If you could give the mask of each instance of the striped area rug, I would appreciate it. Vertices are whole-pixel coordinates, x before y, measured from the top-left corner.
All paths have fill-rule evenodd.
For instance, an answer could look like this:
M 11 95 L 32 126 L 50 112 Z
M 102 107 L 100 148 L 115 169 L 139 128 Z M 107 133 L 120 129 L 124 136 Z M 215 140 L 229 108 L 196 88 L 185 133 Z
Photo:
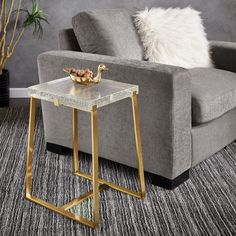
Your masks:
M 26 156 L 28 117 L 28 110 L 24 108 L 12 108 L 10 109 L 0 109 L 0 234 L 5 236 L 20 235 L 24 236 L 33 235 L 105 235 L 109 236 L 118 235 L 146 235 L 236 235 L 236 143 L 231 144 L 207 160 L 191 170 L 191 178 L 181 186 L 172 191 L 167 190 L 151 185 L 149 176 L 146 176 L 147 198 L 142 201 L 113 190 L 102 191 L 100 210 L 101 219 L 100 226 L 95 230 L 82 225 L 24 199 L 24 191 Z M 91 189 L 91 183 L 78 177 L 73 176 L 72 155 L 61 156 L 45 151 L 45 144 L 41 112 L 38 110 L 36 126 L 36 141 L 34 157 L 33 194 L 54 204 L 62 205 L 77 196 Z M 130 188 L 137 189 L 137 172 L 127 167 L 107 161 L 101 159 L 100 164 L 101 177 Z M 91 199 L 71 210 L 79 214 L 91 217 Z M 91 172 L 91 155 L 80 154 L 81 167 L 83 171 Z

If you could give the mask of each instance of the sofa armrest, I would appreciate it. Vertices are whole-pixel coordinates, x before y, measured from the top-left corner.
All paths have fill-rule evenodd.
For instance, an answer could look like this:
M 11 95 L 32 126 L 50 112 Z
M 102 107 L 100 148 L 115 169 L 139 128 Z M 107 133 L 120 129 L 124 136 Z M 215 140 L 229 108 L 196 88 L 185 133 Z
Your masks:
M 59 49 L 62 50 L 80 51 L 81 51 L 80 47 L 76 38 L 76 37 L 72 28 L 67 28 L 69 29 L 64 29 L 59 31 Z
M 139 85 L 139 109 L 144 157 L 145 170 L 149 172 L 163 176 L 170 179 L 173 179 L 190 168 L 191 164 L 191 85 L 188 71 L 182 68 L 141 61 L 129 60 L 116 58 L 116 57 L 67 51 L 49 51 L 38 56 L 39 78 L 41 83 L 57 79 L 65 76 L 62 70 L 65 67 L 89 68 L 95 72 L 99 63 L 105 63 L 109 70 L 103 74 L 104 78 Z M 46 125 L 46 133 L 47 131 L 47 123 Z M 125 119 L 123 117 L 118 119 Z
M 212 58 L 214 63 L 216 67 L 216 68 L 225 70 L 233 72 L 236 72 L 236 42 L 231 42 L 217 41 L 213 41 L 211 42 Z

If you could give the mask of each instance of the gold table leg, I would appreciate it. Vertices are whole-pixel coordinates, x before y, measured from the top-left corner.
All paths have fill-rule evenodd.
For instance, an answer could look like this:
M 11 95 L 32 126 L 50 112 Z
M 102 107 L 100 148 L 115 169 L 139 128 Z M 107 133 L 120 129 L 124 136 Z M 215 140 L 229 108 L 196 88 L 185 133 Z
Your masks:
M 31 187 L 32 169 L 32 162 L 33 154 L 34 136 L 35 117 L 35 98 L 31 97 L 30 100 L 30 111 L 29 122 L 28 141 L 27 157 L 26 172 L 26 197 L 29 197 L 31 194 Z
M 97 223 L 86 218 L 81 216 L 76 215 L 67 210 L 92 196 L 96 196 L 96 200 L 98 197 L 99 191 L 103 190 L 107 188 L 107 186 L 103 184 L 94 188 L 96 189 L 96 194 L 95 195 L 95 191 L 90 192 L 86 193 L 79 197 L 60 207 L 54 205 L 34 196 L 31 193 L 32 173 L 33 151 L 34 137 L 35 115 L 35 103 L 36 99 L 32 97 L 30 99 L 30 113 L 29 122 L 28 145 L 27 153 L 26 176 L 26 199 L 38 204 L 51 210 L 71 219 L 93 228 L 97 226 Z M 73 124 L 74 124 L 78 124 L 74 122 L 77 120 L 77 116 L 75 112 L 73 114 Z M 75 139 L 78 138 L 78 134 L 76 131 L 74 134 Z M 75 125 L 75 127 L 73 127 L 74 131 L 77 126 Z M 96 206 L 98 206 L 98 202 L 96 202 Z M 75 167 L 77 167 L 78 168 L 79 167 L 75 165 Z M 76 144 L 76 142 L 73 143 Z M 97 183 L 97 181 L 94 182 Z M 98 215 L 98 213 L 95 214 Z M 94 219 L 97 220 L 97 218 Z M 77 144 L 78 146 L 78 141 Z M 78 156 L 78 151 L 77 154 Z
M 72 121 L 73 127 L 73 149 L 74 171 L 76 176 L 80 176 L 93 181 L 93 190 L 82 195 L 72 200 L 64 205 L 60 207 L 56 206 L 45 201 L 39 198 L 35 197 L 31 195 L 32 168 L 33 154 L 34 135 L 35 117 L 35 98 L 31 97 L 30 100 L 30 113 L 29 124 L 28 145 L 27 154 L 26 177 L 26 198 L 29 200 L 47 208 L 71 219 L 79 222 L 93 228 L 99 225 L 99 191 L 106 189 L 109 187 L 122 192 L 141 199 L 145 198 L 145 185 L 141 142 L 140 128 L 138 112 L 137 95 L 135 91 L 132 95 L 132 103 L 134 124 L 136 147 L 138 163 L 139 174 L 140 188 L 140 192 L 136 192 L 134 191 L 98 178 L 98 138 L 97 115 L 97 109 L 95 105 L 91 113 L 91 121 L 92 143 L 92 166 L 93 172 L 92 176 L 85 173 L 79 172 L 78 147 L 78 110 L 73 107 L 73 117 Z M 88 220 L 88 219 L 81 216 L 78 216 L 68 211 L 72 207 L 89 198 L 89 197 L 93 197 L 93 221 Z
M 138 111 L 137 95 L 135 91 L 132 96 L 132 101 L 133 115 L 134 125 L 135 135 L 136 147 L 138 164 L 139 176 L 141 192 L 141 197 L 144 198 L 145 196 L 145 189 L 144 170 L 143 166 L 142 149 L 141 142 L 140 127 Z
M 92 159 L 93 179 L 93 210 L 94 224 L 97 225 L 99 224 L 99 193 L 98 189 L 99 185 L 98 178 L 98 137 L 97 118 L 97 109 L 95 105 L 91 113 L 91 118 L 92 138 Z
M 92 111 L 91 112 L 91 125 L 92 145 L 92 156 L 93 168 L 92 166 L 93 171 L 93 175 L 92 181 L 93 179 L 93 194 L 91 195 L 93 198 L 93 212 L 94 224 L 96 227 L 99 223 L 99 192 L 98 171 L 98 138 L 97 117 L 97 110 L 96 106 L 94 106 Z M 73 127 L 73 151 L 74 167 L 75 175 L 78 175 L 79 171 L 78 154 L 78 113 L 77 109 L 73 108 L 73 117 L 72 121 Z
M 73 116 L 72 122 L 73 130 L 73 151 L 74 167 L 74 171 L 76 175 L 79 171 L 79 167 L 78 154 L 78 110 L 75 108 L 73 108 L 73 112 L 72 116 Z
M 93 151 L 92 150 L 93 157 L 93 175 L 89 175 L 85 173 L 83 173 L 79 171 L 76 175 L 93 181 L 94 188 L 98 188 L 98 184 L 96 184 L 96 182 L 116 190 L 130 195 L 138 198 L 143 199 L 145 198 L 145 187 L 144 170 L 143 165 L 142 150 L 141 141 L 140 128 L 138 112 L 138 108 L 137 95 L 135 91 L 131 96 L 132 102 L 133 116 L 136 146 L 138 165 L 139 176 L 140 186 L 140 191 L 138 192 L 129 189 L 107 181 L 102 179 L 98 178 L 97 170 L 98 166 L 97 161 L 98 152 L 97 141 L 97 123 L 96 119 L 97 113 L 95 107 L 91 114 L 92 116 L 92 131 Z M 94 210 L 94 214 L 99 214 L 99 211 Z M 96 192 L 98 191 L 94 189 L 94 196 L 97 196 Z M 96 200 L 94 200 L 94 204 L 95 208 L 94 209 L 96 208 Z

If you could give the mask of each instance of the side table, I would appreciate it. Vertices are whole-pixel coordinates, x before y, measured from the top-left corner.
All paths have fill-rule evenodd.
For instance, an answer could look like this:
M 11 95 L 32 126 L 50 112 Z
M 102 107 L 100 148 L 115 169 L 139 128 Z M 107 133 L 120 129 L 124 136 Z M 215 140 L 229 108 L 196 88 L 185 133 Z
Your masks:
M 98 84 L 90 86 L 83 86 L 72 82 L 70 77 L 63 78 L 27 88 L 30 96 L 30 112 L 29 125 L 28 146 L 27 155 L 26 178 L 26 199 L 36 203 L 76 221 L 94 228 L 99 224 L 99 191 L 108 188 L 112 188 L 116 190 L 133 196 L 142 199 L 145 197 L 145 186 L 141 144 L 137 97 L 138 91 L 138 86 L 104 79 Z M 34 142 L 35 110 L 35 103 L 37 98 L 45 101 L 52 102 L 56 106 L 64 105 L 73 109 L 72 126 L 73 124 L 73 150 L 74 172 L 75 176 L 80 176 L 93 181 L 93 190 L 86 193 L 74 199 L 62 206 L 56 206 L 32 195 L 31 193 L 32 175 L 33 146 Z M 132 98 L 132 103 L 133 115 L 136 145 L 140 186 L 140 191 L 136 192 L 99 178 L 98 175 L 98 138 L 97 115 L 97 109 L 126 98 Z M 89 112 L 91 113 L 92 147 L 92 176 L 79 171 L 78 142 L 78 110 Z M 89 197 L 93 197 L 93 219 L 92 221 L 84 217 L 76 215 L 68 211 L 72 207 L 89 198 Z

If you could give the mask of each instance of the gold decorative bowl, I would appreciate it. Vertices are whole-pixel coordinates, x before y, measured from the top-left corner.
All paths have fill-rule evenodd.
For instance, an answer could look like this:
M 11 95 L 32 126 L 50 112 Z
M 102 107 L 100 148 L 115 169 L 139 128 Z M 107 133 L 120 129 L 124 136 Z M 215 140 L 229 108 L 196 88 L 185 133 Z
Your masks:
M 101 80 L 101 73 L 104 71 L 108 70 L 104 64 L 99 64 L 97 74 L 94 78 L 94 76 L 92 71 L 88 69 L 82 69 L 68 68 L 64 68 L 63 71 L 70 75 L 71 80 L 76 83 L 78 83 L 82 85 L 98 84 Z
M 99 82 L 94 81 L 91 77 L 82 77 L 76 76 L 72 74 L 70 74 L 70 77 L 72 81 L 79 84 L 84 85 L 96 84 L 100 82 L 98 81 Z

